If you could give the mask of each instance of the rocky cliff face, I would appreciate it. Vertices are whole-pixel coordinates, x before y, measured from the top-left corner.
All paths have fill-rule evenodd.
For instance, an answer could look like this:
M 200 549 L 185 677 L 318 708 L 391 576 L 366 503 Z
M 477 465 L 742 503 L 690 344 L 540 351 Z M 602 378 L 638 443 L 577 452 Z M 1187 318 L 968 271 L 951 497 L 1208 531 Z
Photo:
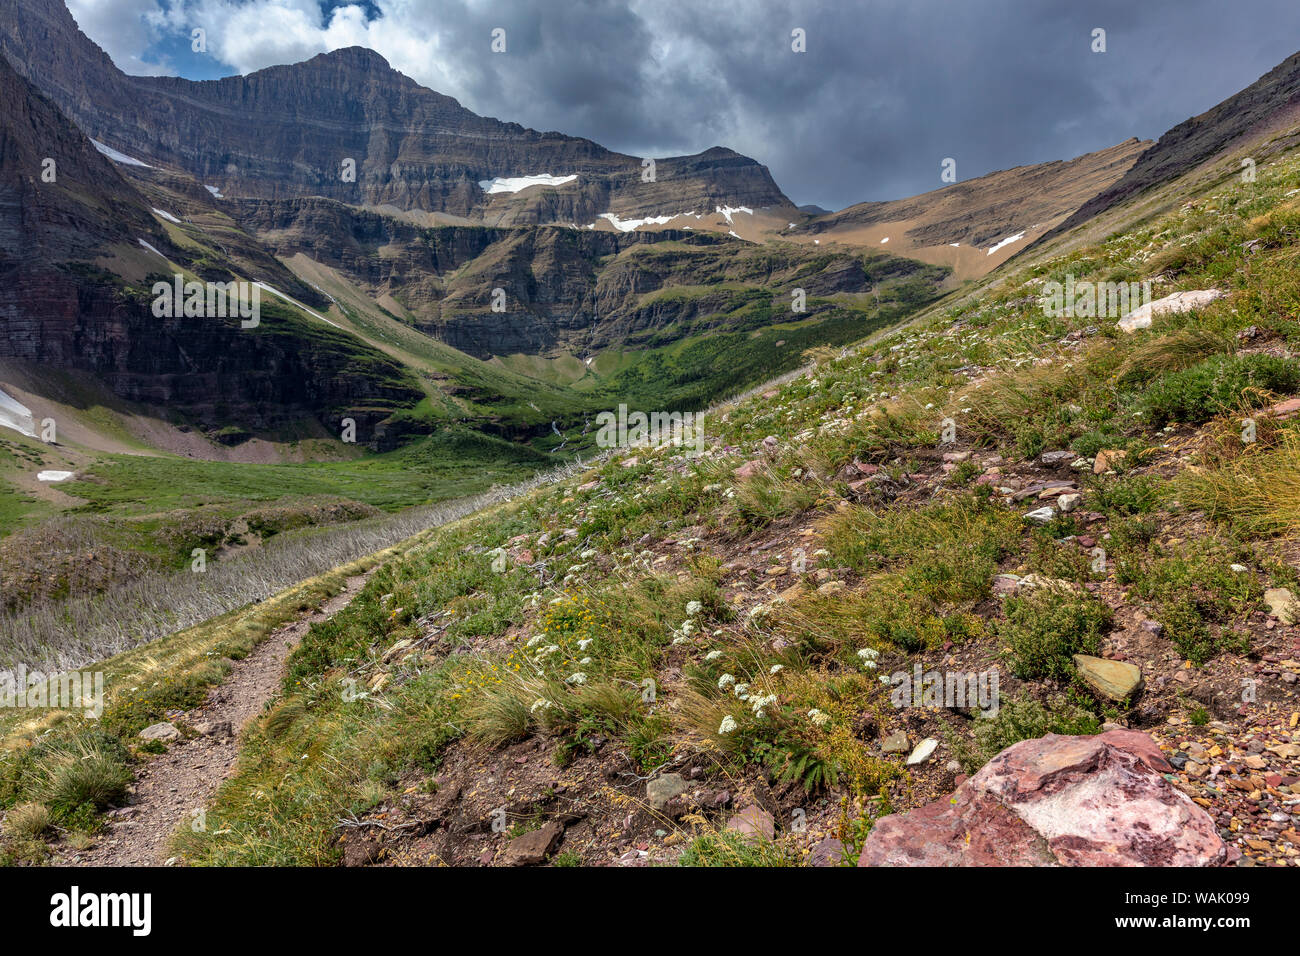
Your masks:
M 655 182 L 642 182 L 641 159 L 612 152 L 589 140 L 536 130 L 476 115 L 451 98 L 425 88 L 392 69 L 380 55 L 363 47 L 343 49 L 300 63 L 214 81 L 195 82 L 177 78 L 125 76 L 78 28 L 61 0 L 9 0 L 14 12 L 0 27 L 0 47 L 22 73 L 54 99 L 90 135 L 129 155 L 181 168 L 232 197 L 282 198 L 321 195 L 345 202 L 451 214 L 495 224 L 554 222 L 592 223 L 602 213 L 650 215 L 710 210 L 716 205 L 791 206 L 761 164 L 718 147 L 693 156 L 658 159 Z M 565 185 L 491 194 L 479 186 L 480 181 L 538 174 L 578 177 Z M 344 177 L 344 163 L 355 163 L 355 179 Z
M 239 218 L 282 258 L 302 253 L 347 275 L 374 298 L 388 298 L 403 305 L 413 326 L 475 357 L 512 354 L 586 353 L 644 342 L 648 336 L 681 337 L 711 323 L 726 324 L 726 314 L 760 294 L 768 301 L 785 297 L 797 286 L 811 296 L 869 292 L 877 283 L 905 278 L 918 270 L 920 264 L 886 255 L 824 250 L 787 243 L 758 246 L 714 234 L 672 230 L 620 233 L 558 226 L 512 227 L 449 226 L 424 228 L 402 219 L 322 199 L 242 201 L 232 206 Z M 504 311 L 493 311 L 491 298 L 498 288 L 504 293 Z
M 329 425 L 346 412 L 372 421 L 423 396 L 397 364 L 347 336 L 324 327 L 312 328 L 288 309 L 265 308 L 266 323 L 254 330 L 240 329 L 238 319 L 183 318 L 161 319 L 153 316 L 148 291 L 153 279 L 170 279 L 171 267 L 157 258 L 157 273 L 133 284 L 97 265 L 104 257 L 139 250 L 143 240 L 186 267 L 221 281 L 231 278 L 236 264 L 209 250 L 198 253 L 175 246 L 138 190 L 44 97 L 0 59 L 0 291 L 0 357 L 96 373 L 120 396 L 212 424 L 236 421 L 249 428 L 271 428 L 308 416 Z

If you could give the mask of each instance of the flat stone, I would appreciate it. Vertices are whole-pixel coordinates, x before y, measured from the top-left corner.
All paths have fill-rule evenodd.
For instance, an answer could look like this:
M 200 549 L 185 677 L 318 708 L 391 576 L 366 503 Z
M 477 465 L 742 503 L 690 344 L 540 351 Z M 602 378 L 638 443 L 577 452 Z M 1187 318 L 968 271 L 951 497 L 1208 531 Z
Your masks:
M 905 732 L 901 731 L 897 731 L 890 734 L 881 740 L 880 745 L 882 753 L 905 753 L 909 751 L 910 747 L 910 743 Z
M 917 765 L 922 763 L 929 759 L 936 749 L 938 745 L 938 741 L 934 738 L 926 738 L 918 744 L 906 761 L 907 765 Z
M 1118 729 L 1095 736 L 1070 737 L 1051 734 L 1009 746 L 949 796 L 909 812 L 882 817 L 872 828 L 859 859 L 859 866 L 1218 866 L 1228 853 L 1213 819 L 1163 776 L 1173 770 L 1149 735 Z
M 726 828 L 748 838 L 760 837 L 770 841 L 775 838 L 775 827 L 774 820 L 771 814 L 754 805 L 750 805 L 743 809 L 729 820 Z
M 1079 677 L 1093 691 L 1115 701 L 1120 701 L 1129 697 L 1141 687 L 1142 683 L 1141 669 L 1130 663 L 1106 659 L 1080 654 L 1074 654 L 1073 659 Z
M 228 737 L 233 736 L 233 730 L 231 721 L 203 721 L 193 725 L 194 732 L 202 736 L 207 736 Z
M 819 842 L 813 849 L 808 860 L 808 865 L 814 867 L 832 867 L 842 865 L 844 844 L 838 839 L 833 837 L 827 837 Z
M 1284 588 L 1267 589 L 1264 595 L 1264 600 L 1270 610 L 1271 615 L 1283 623 L 1290 625 L 1295 624 L 1300 617 L 1300 607 L 1294 594 L 1291 590 Z
M 1272 406 L 1264 412 L 1265 416 L 1286 420 L 1300 413 L 1300 398 L 1296 398 L 1287 400 Z
M 169 741 L 181 738 L 181 733 L 175 725 L 169 722 L 160 722 L 149 726 L 139 732 L 139 737 L 146 740 L 158 740 Z
M 678 773 L 661 773 L 647 782 L 646 790 L 647 800 L 651 808 L 657 812 L 662 812 L 670 800 L 684 792 L 687 788 L 687 781 Z
M 1001 595 L 1006 595 L 1013 594 L 1017 591 L 1021 581 L 1019 576 L 1012 574 L 997 574 L 992 581 L 992 590 L 994 594 Z
M 1045 524 L 1053 520 L 1056 514 L 1056 510 L 1051 507 L 1043 507 L 1024 514 L 1025 519 L 1033 522 Z
M 535 865 L 544 861 L 562 837 L 565 828 L 560 822 L 552 820 L 545 824 L 540 828 L 517 837 L 508 843 L 501 854 L 501 861 L 504 865 L 513 866 Z
M 1161 314 L 1177 314 L 1204 307 L 1224 295 L 1222 291 L 1212 289 L 1177 292 L 1134 309 L 1117 322 L 1117 327 L 1127 333 L 1151 327 L 1155 316 Z
M 1124 460 L 1127 456 L 1127 452 L 1123 450 L 1101 450 L 1094 459 L 1092 469 L 1094 474 L 1100 475 L 1111 469 L 1116 462 Z

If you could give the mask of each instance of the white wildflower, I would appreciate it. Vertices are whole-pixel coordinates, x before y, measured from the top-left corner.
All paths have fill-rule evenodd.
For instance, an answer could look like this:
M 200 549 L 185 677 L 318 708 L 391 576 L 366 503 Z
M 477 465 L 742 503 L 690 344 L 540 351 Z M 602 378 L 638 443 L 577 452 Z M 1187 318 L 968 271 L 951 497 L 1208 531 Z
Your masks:
M 738 725 L 732 716 L 728 715 L 723 718 L 717 733 L 722 734 L 726 734 L 735 731 Z

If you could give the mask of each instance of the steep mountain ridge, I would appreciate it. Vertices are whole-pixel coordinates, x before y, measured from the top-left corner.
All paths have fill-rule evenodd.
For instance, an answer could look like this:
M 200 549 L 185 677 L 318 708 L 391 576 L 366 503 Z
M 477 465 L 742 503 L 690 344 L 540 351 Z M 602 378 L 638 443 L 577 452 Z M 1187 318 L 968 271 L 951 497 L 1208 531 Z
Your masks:
M 1130 197 L 1172 180 L 1237 144 L 1276 128 L 1291 129 L 1300 111 L 1300 52 L 1284 61 L 1254 83 L 1205 112 L 1174 127 L 1162 135 L 1156 143 L 1146 150 L 1119 180 L 1083 204 L 1052 231 L 1052 235 L 1059 234 L 1085 222 Z
M 299 63 L 211 81 L 126 76 L 78 28 L 61 0 L 14 0 L 15 14 L 0 26 L 0 49 L 92 136 L 129 155 L 181 168 L 230 197 L 282 198 L 321 195 L 352 203 L 440 213 L 499 224 L 542 222 L 593 223 L 602 213 L 648 216 L 711 209 L 718 205 L 793 208 L 762 165 L 719 146 L 696 155 L 658 159 L 654 181 L 643 182 L 641 158 L 614 153 L 591 141 L 478 116 L 452 98 L 427 89 L 391 68 L 382 55 L 361 47 L 339 49 Z M 565 184 L 491 193 L 479 183 L 536 175 L 577 178 Z M 344 173 L 350 160 L 355 176 Z
M 862 203 L 811 219 L 797 231 L 832 241 L 887 247 L 893 252 L 953 267 L 960 279 L 984 275 L 1057 225 L 1090 198 L 1122 177 L 1148 144 L 1134 138 L 1114 146 L 1065 161 L 1055 161 L 999 171 L 900 200 Z
M 313 323 L 295 310 L 265 302 L 265 325 L 241 330 L 238 318 L 159 317 L 152 314 L 152 283 L 183 272 L 224 283 L 241 274 L 240 264 L 153 213 L 144 195 L 57 108 L 0 59 L 0 202 L 0 357 L 98 374 L 119 396 L 211 424 L 238 418 L 249 428 L 277 428 L 308 415 L 325 424 L 350 411 L 369 423 L 387 416 L 394 408 L 418 401 L 422 393 L 399 366 L 346 335 Z M 276 270 L 253 278 L 290 277 L 277 263 Z

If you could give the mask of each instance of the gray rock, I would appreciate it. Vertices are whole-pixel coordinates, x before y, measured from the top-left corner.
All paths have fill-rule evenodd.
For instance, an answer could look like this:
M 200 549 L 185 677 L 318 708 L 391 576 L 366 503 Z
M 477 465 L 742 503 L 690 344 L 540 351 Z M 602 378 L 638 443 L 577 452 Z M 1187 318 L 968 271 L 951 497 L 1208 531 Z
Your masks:
M 905 732 L 901 731 L 896 731 L 883 738 L 880 745 L 882 753 L 905 753 L 909 751 L 910 745 L 908 738 Z
M 146 740 L 158 740 L 169 741 L 181 738 L 181 733 L 175 725 L 169 722 L 159 722 L 146 728 L 139 733 L 139 737 Z
M 1035 522 L 1045 524 L 1053 520 L 1056 514 L 1056 510 L 1051 507 L 1043 507 L 1024 514 L 1024 519 Z
M 230 721 L 204 721 L 193 725 L 194 732 L 202 736 L 209 736 L 228 737 L 233 736 L 233 729 Z
M 662 812 L 670 801 L 684 792 L 687 788 L 687 783 L 681 775 L 676 773 L 661 773 L 647 782 L 646 793 L 648 802 L 651 808 L 657 812 Z

